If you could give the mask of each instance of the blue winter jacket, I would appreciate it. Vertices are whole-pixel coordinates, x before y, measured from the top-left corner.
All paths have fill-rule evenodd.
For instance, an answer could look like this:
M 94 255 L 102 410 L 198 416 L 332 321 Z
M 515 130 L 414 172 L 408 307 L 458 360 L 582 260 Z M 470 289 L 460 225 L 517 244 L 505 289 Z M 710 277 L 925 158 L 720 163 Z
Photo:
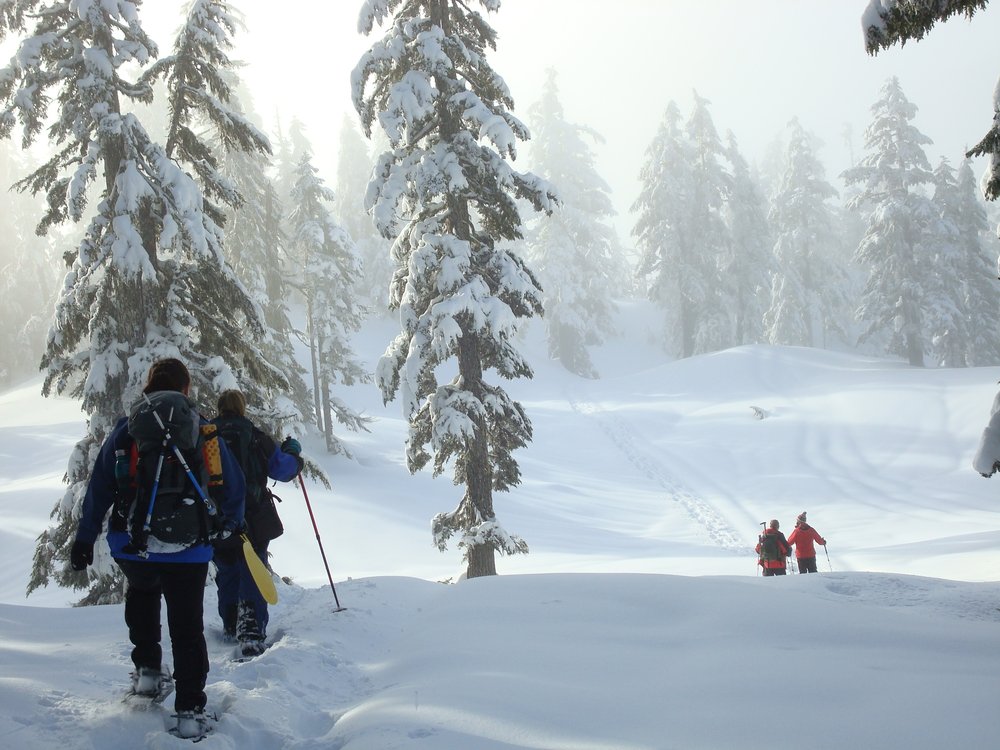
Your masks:
M 299 474 L 303 467 L 303 462 L 299 456 L 282 451 L 280 445 L 270 436 L 259 428 L 250 420 L 244 416 L 227 412 L 210 422 L 221 428 L 228 424 L 241 424 L 249 427 L 252 433 L 252 439 L 263 455 L 267 457 L 266 473 L 268 478 L 283 482 L 291 481 Z
M 105 519 L 114 502 L 117 487 L 114 473 L 116 448 L 128 446 L 131 441 L 128 435 L 128 418 L 122 418 L 102 446 L 89 481 L 84 500 L 76 540 L 91 544 L 95 543 L 104 525 Z M 237 529 L 242 525 L 244 517 L 245 495 L 245 483 L 242 471 L 223 440 L 219 440 L 222 466 L 224 494 L 220 510 L 227 524 Z M 129 533 L 109 531 L 107 537 L 112 556 L 117 559 L 178 563 L 212 561 L 213 549 L 210 544 L 201 544 L 176 552 L 150 552 L 145 559 L 122 552 L 122 547 L 129 542 Z M 203 418 L 200 424 L 209 424 Z
M 290 481 L 296 477 L 300 472 L 302 468 L 301 460 L 298 456 L 282 451 L 279 445 L 275 444 L 275 447 L 270 456 L 268 462 L 267 473 L 270 478 L 279 481 L 285 482 Z

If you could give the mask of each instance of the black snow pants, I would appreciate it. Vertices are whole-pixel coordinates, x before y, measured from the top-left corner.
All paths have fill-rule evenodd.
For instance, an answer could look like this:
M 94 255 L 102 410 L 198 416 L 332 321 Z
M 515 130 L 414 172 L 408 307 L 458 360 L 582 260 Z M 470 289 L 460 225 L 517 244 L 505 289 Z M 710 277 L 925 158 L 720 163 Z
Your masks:
M 205 686 L 209 669 L 209 662 L 203 624 L 203 601 L 209 563 L 171 563 L 116 560 L 128 581 L 125 597 L 125 619 L 133 649 L 132 660 L 136 667 L 160 668 L 162 659 L 161 634 L 161 596 L 166 602 L 168 628 L 173 659 L 175 690 L 175 711 L 201 710 L 206 704 Z
M 817 558 L 815 557 L 805 557 L 797 559 L 798 569 L 800 574 L 809 573 L 817 573 Z

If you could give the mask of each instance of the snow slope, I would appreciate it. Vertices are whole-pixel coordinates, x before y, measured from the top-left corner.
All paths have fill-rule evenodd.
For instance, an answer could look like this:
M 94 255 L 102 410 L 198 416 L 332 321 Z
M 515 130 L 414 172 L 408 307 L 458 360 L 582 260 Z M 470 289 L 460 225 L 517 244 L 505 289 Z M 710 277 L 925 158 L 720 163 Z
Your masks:
M 368 750 L 556 748 L 570 750 L 629 750 L 773 747 L 769 735 L 806 733 L 815 750 L 854 748 L 992 747 L 1000 729 L 996 704 L 1000 649 L 999 585 L 955 582 L 891 574 L 840 572 L 780 579 L 623 574 L 557 574 L 502 576 L 447 585 L 414 578 L 382 577 L 341 582 L 337 593 L 349 609 L 334 615 L 330 590 L 283 587 L 273 618 L 272 647 L 259 659 L 238 665 L 227 660 L 232 649 L 210 634 L 209 707 L 220 715 L 215 731 L 198 747 L 270 750 L 274 748 Z M 137 711 L 118 700 L 129 664 L 119 606 L 56 610 L 0 604 L 3 674 L 0 678 L 0 734 L 6 747 L 28 750 L 59 748 L 173 748 L 187 745 L 163 731 L 172 724 L 168 710 Z
M 805 742 L 812 748 L 993 747 L 1000 732 L 1000 554 L 999 484 L 974 473 L 969 463 L 994 396 L 1000 369 L 917 370 L 896 362 L 796 348 L 746 347 L 670 363 L 648 344 L 636 310 L 625 308 L 622 340 L 596 353 L 603 380 L 581 381 L 544 360 L 540 328 L 527 332 L 537 378 L 509 385 L 534 422 L 535 441 L 519 455 L 524 484 L 495 500 L 499 520 L 531 545 L 531 555 L 499 560 L 502 576 L 444 585 L 462 570 L 457 552 L 438 553 L 430 542 L 429 519 L 459 499 L 449 479 L 407 474 L 402 454 L 405 429 L 396 403 L 384 408 L 373 386 L 358 386 L 344 397 L 376 419 L 370 434 L 349 437 L 357 461 L 321 457 L 319 439 L 304 438 L 305 449 L 323 462 L 334 486 L 308 488 L 344 611 L 337 613 L 299 488 L 278 486 L 286 535 L 274 543 L 274 567 L 294 583 L 280 584 L 267 653 L 248 663 L 234 664 L 219 637 L 213 589 L 205 594 L 212 666 L 207 693 L 220 721 L 203 748 L 464 749 L 557 748 L 616 750 L 768 747 Z M 130 664 L 121 607 L 67 608 L 75 592 L 47 589 L 23 598 L 36 536 L 47 523 L 71 446 L 83 431 L 83 418 L 73 401 L 40 399 L 37 381 L 0 395 L 0 562 L 7 574 L 0 584 L 0 741 L 10 748 L 167 748 L 188 746 L 162 730 L 172 722 L 167 710 L 137 711 L 119 702 Z M 787 532 L 802 509 L 829 542 L 818 576 L 758 577 L 752 548 L 762 521 L 775 516 Z M 392 323 L 372 322 L 358 348 L 372 364 L 393 332 Z

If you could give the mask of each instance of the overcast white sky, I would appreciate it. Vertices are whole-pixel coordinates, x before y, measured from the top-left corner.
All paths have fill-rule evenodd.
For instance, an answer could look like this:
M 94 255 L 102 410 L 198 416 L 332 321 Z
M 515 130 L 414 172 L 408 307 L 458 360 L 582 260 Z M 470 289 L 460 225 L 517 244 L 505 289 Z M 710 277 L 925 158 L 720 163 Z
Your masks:
M 793 115 L 824 141 L 821 157 L 832 181 L 849 163 L 849 150 L 843 138 L 844 124 L 852 126 L 855 157 L 862 153 L 864 129 L 883 81 L 897 74 L 908 98 L 920 108 L 914 124 L 935 141 L 926 151 L 934 165 L 942 154 L 954 162 L 985 133 L 992 119 L 992 96 L 1000 71 L 996 47 L 1000 34 L 1000 8 L 993 5 L 970 22 L 961 17 L 935 28 L 926 39 L 870 57 L 864 52 L 860 20 L 868 0 L 616 0 L 504 0 L 499 12 L 489 16 L 500 37 L 492 65 L 507 81 L 522 119 L 540 94 L 546 68 L 556 67 L 564 110 L 571 121 L 591 126 L 607 139 L 598 150 L 598 169 L 614 190 L 620 229 L 626 241 L 633 219 L 627 212 L 638 191 L 637 177 L 645 151 L 671 99 L 688 115 L 694 90 L 711 101 L 711 112 L 721 135 L 732 129 L 749 161 L 759 161 Z M 370 40 L 356 32 L 361 0 L 231 0 L 245 15 L 248 30 L 238 37 L 238 55 L 248 63 L 244 76 L 254 92 L 254 105 L 269 124 L 278 110 L 286 123 L 294 115 L 304 122 L 321 166 L 332 184 L 343 113 L 352 113 L 348 76 Z M 142 8 L 150 32 L 166 53 L 186 1 L 155 0 Z

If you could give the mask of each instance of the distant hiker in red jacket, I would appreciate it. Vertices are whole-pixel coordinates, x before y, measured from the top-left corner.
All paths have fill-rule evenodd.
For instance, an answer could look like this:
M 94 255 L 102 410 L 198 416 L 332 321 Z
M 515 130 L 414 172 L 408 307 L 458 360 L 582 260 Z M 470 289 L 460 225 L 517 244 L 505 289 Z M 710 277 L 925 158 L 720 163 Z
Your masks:
M 786 559 L 791 553 L 791 548 L 783 533 L 779 531 L 779 523 L 776 519 L 772 519 L 764 533 L 760 537 L 756 549 L 759 556 L 759 564 L 762 568 L 763 576 L 786 575 Z
M 806 512 L 802 512 L 797 518 L 795 528 L 788 537 L 788 543 L 795 546 L 795 552 L 799 573 L 816 573 L 818 568 L 814 543 L 825 547 L 826 541 L 806 522 Z

